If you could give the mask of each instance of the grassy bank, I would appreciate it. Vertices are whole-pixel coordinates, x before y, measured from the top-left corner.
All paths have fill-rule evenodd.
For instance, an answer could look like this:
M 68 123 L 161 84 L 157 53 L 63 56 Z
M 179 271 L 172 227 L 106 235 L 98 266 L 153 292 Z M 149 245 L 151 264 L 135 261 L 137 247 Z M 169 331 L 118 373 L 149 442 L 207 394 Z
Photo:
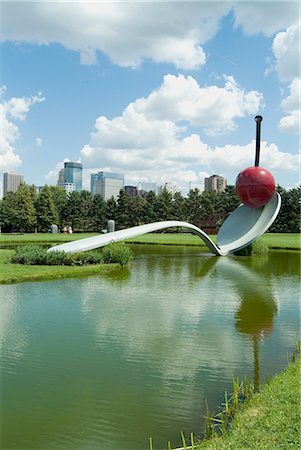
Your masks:
M 200 443 L 196 443 L 191 446 L 187 438 L 183 448 L 176 450 L 227 450 L 231 449 L 238 450 L 261 450 L 294 449 L 301 448 L 300 425 L 301 414 L 300 395 L 300 372 L 301 368 L 300 357 L 295 362 L 290 364 L 284 372 L 276 376 L 268 383 L 261 387 L 261 391 L 253 396 L 251 400 L 242 404 L 239 408 L 232 422 L 229 430 L 224 432 L 220 437 L 214 437 Z
M 79 233 L 75 233 L 71 235 L 68 234 L 32 233 L 26 234 L 0 234 L 0 246 L 9 245 L 36 243 L 48 245 L 53 245 L 57 243 L 61 243 L 73 240 L 80 239 L 97 235 L 99 233 L 87 233 L 83 234 Z M 175 233 L 150 233 L 148 234 L 127 240 L 126 242 L 135 243 L 169 245 L 197 245 L 207 249 L 202 240 L 198 237 L 189 233 L 183 233 L 179 234 Z M 271 249 L 284 249 L 301 250 L 301 241 L 300 234 L 294 233 L 272 233 L 266 233 L 258 240 Z M 212 236 L 212 240 L 216 241 L 216 236 Z
M 14 251 L 0 249 L 0 284 L 6 284 L 29 281 L 38 281 L 64 278 L 68 278 L 103 274 L 113 270 L 120 270 L 120 264 L 101 264 L 85 266 L 43 266 L 35 265 L 35 266 L 16 264 L 11 264 L 10 259 Z
M 300 405 L 300 359 L 288 366 L 284 372 L 278 375 L 269 383 L 263 386 L 261 392 L 255 395 L 249 404 L 245 404 L 237 414 L 234 419 L 231 425 L 230 431 L 225 433 L 222 437 L 213 439 L 200 445 L 197 450 L 205 449 L 210 450 L 217 449 L 221 450 L 226 449 L 268 449 L 294 449 L 301 448 L 300 429 L 301 410 Z

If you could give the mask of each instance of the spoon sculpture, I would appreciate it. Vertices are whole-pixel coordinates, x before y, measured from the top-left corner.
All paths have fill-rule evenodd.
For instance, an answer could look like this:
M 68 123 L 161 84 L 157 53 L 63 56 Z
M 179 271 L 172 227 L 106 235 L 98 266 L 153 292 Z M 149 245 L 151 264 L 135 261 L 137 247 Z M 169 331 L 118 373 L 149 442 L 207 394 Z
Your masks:
M 141 235 L 167 228 L 176 227 L 187 228 L 193 233 L 199 236 L 205 243 L 213 254 L 220 256 L 225 256 L 241 249 L 247 246 L 263 234 L 272 224 L 275 220 L 279 212 L 281 204 L 281 197 L 275 190 L 275 183 L 271 174 L 266 170 L 258 166 L 259 162 L 260 140 L 260 125 L 262 120 L 262 116 L 256 116 L 255 120 L 257 124 L 256 143 L 256 151 L 255 166 L 244 170 L 237 176 L 236 187 L 238 195 L 243 203 L 234 210 L 223 223 L 217 235 L 217 244 L 215 244 L 207 234 L 201 229 L 190 223 L 179 221 L 166 221 L 151 223 L 126 229 L 113 232 L 62 244 L 49 248 L 48 251 L 64 251 L 68 253 L 73 253 L 95 249 L 109 244 L 114 242 L 121 241 Z

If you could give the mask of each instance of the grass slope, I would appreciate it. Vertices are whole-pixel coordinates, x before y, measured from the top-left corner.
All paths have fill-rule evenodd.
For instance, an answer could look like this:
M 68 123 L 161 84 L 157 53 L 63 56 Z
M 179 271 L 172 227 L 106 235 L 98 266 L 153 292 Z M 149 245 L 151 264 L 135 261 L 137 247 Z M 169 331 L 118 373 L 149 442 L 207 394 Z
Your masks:
M 255 395 L 249 404 L 244 404 L 235 417 L 231 425 L 230 431 L 225 433 L 222 437 L 203 442 L 195 447 L 195 450 L 220 450 L 233 449 L 242 450 L 247 449 L 266 450 L 289 449 L 301 449 L 300 428 L 301 411 L 300 402 L 300 372 L 301 366 L 299 357 L 297 361 L 289 365 L 287 369 L 282 373 L 273 378 L 271 382 L 263 386 L 261 392 Z

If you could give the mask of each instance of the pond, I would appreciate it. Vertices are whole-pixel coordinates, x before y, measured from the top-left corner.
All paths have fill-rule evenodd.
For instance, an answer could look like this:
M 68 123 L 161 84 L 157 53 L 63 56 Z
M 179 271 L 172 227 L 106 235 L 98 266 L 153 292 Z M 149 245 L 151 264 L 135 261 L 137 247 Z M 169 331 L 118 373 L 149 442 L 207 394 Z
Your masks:
M 215 257 L 190 247 L 140 245 L 132 247 L 136 255 L 131 267 L 105 276 L 0 286 L 1 356 L 1 407 L 2 449 L 61 449 L 140 450 L 149 448 L 149 437 L 153 437 L 154 449 L 166 448 L 169 439 L 174 447 L 181 444 L 180 431 L 199 433 L 206 410 L 206 402 L 212 412 L 216 412 L 227 391 L 231 391 L 233 377 L 247 376 L 257 384 L 285 368 L 299 338 L 299 290 L 300 254 L 293 252 L 271 252 L 267 255 L 247 257 Z

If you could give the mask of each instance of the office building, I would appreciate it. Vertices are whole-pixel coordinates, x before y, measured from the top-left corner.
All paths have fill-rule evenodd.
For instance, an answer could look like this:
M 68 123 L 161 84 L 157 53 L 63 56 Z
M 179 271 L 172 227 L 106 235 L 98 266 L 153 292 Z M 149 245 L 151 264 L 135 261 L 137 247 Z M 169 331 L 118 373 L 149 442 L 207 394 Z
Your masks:
M 227 185 L 227 180 L 223 177 L 215 174 L 211 176 L 204 179 L 204 190 L 207 191 L 214 191 L 220 193 L 224 191 L 226 189 Z
M 10 172 L 10 173 L 7 172 L 3 174 L 3 196 L 5 196 L 7 192 L 16 192 L 20 184 L 24 182 L 24 178 L 23 175 L 15 173 Z
M 62 169 L 60 169 L 58 177 L 57 185 L 59 186 L 63 183 L 65 182 L 65 172 L 63 167 Z
M 164 183 L 164 185 L 160 186 L 159 186 L 158 190 L 158 194 L 160 194 L 165 190 L 171 194 L 173 195 L 177 192 L 179 192 L 179 189 L 177 185 L 169 182 Z
M 58 186 L 63 188 L 67 193 L 70 193 L 76 191 L 76 187 L 75 183 L 74 183 L 60 182 L 62 183 L 58 183 Z
M 124 175 L 116 173 L 110 172 L 99 172 L 97 173 L 91 174 L 91 192 L 93 195 L 98 194 L 102 196 L 105 201 L 112 197 L 116 198 L 119 194 L 120 190 L 124 188 Z
M 138 196 L 138 190 L 137 186 L 128 185 L 124 187 L 125 191 L 132 197 L 134 197 Z
M 75 185 L 75 190 L 78 192 L 82 191 L 82 165 L 81 163 L 69 162 L 65 162 L 64 165 L 64 183 L 73 184 Z M 62 176 L 60 173 L 59 177 Z
M 142 191 L 142 193 L 147 192 L 153 191 L 156 195 L 157 191 L 157 184 L 153 182 L 142 182 L 140 183 L 139 184 L 139 188 L 138 186 L 139 191 Z

